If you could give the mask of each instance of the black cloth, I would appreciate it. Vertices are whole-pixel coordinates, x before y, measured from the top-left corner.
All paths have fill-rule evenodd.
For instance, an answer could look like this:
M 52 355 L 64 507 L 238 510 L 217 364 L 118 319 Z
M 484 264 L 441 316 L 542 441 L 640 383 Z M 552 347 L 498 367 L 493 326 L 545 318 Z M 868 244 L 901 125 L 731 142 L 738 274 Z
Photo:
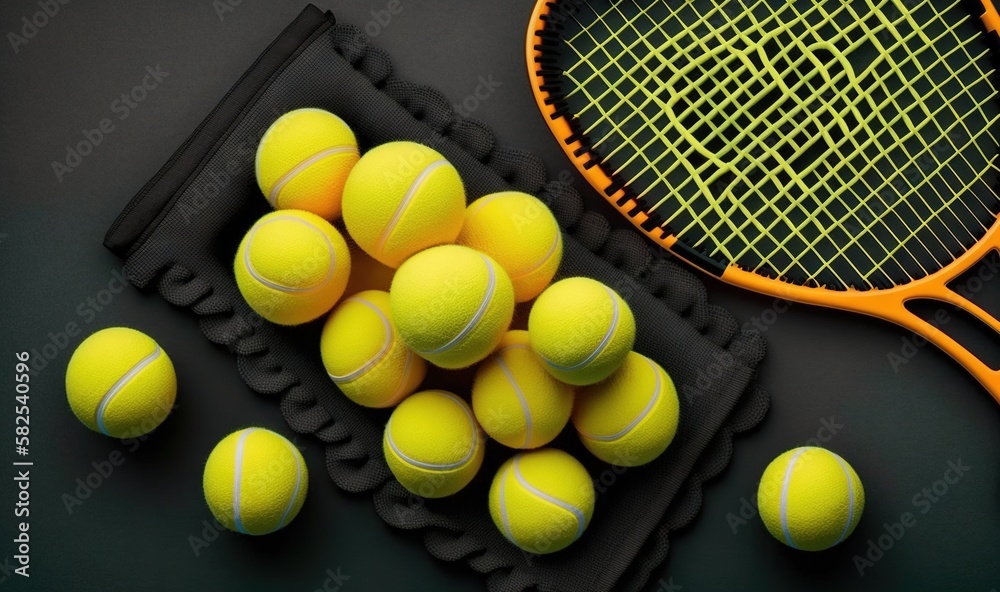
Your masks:
M 532 589 L 558 591 L 638 590 L 667 555 L 669 534 L 689 522 L 700 508 L 702 483 L 722 471 L 730 460 L 733 434 L 754 427 L 765 414 L 769 398 L 755 381 L 755 370 L 765 351 L 761 335 L 742 329 L 726 310 L 709 305 L 702 282 L 631 231 L 612 231 L 604 216 L 584 210 L 581 198 L 569 185 L 548 181 L 540 160 L 525 152 L 496 146 L 490 129 L 480 122 L 458 117 L 440 92 L 394 77 L 387 53 L 369 45 L 361 31 L 309 6 L 267 49 L 166 164 L 131 201 L 106 236 L 105 245 L 125 260 L 125 274 L 137 287 L 157 289 L 165 299 L 195 315 L 206 338 L 233 351 L 240 374 L 253 391 L 279 397 L 281 411 L 292 429 L 324 442 L 329 476 L 344 490 L 372 496 L 379 516 L 396 528 L 421 530 L 428 550 L 439 559 L 464 562 L 485 575 L 489 588 L 495 592 Z M 470 199 L 495 191 L 516 189 L 536 194 L 550 206 L 565 232 L 565 253 L 559 276 L 588 275 L 614 288 L 632 307 L 638 328 L 635 349 L 662 363 L 681 392 L 681 424 L 669 451 L 646 467 L 624 469 L 603 464 L 587 453 L 569 428 L 554 443 L 583 461 L 595 480 L 598 496 L 593 520 L 582 539 L 565 551 L 545 556 L 529 556 L 509 544 L 492 524 L 487 508 L 487 492 L 493 472 L 513 452 L 491 442 L 480 477 L 458 495 L 442 500 L 423 500 L 407 493 L 392 477 L 382 455 L 381 438 L 388 411 L 362 408 L 345 399 L 325 374 L 318 354 L 319 322 L 291 329 L 266 323 L 243 302 L 235 283 L 231 264 L 241 236 L 269 208 L 254 182 L 253 153 L 264 130 L 282 113 L 301 107 L 320 107 L 340 115 L 355 130 L 363 150 L 388 141 L 404 139 L 426 143 L 444 154 L 460 171 Z M 460 373 L 451 377 L 460 392 L 469 377 Z

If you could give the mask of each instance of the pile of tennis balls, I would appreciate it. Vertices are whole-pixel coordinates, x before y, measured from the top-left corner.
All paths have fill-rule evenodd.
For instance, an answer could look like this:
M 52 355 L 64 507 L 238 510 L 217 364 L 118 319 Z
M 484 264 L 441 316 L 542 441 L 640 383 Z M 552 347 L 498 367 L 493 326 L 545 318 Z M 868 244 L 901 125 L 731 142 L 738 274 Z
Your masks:
M 320 340 L 321 359 L 331 379 L 351 401 L 370 408 L 394 408 L 385 427 L 383 447 L 388 466 L 402 487 L 428 499 L 449 496 L 465 488 L 480 470 L 488 437 L 518 452 L 502 465 L 489 492 L 489 509 L 499 529 L 513 544 L 537 554 L 560 550 L 580 537 L 592 517 L 595 499 L 592 480 L 581 463 L 565 452 L 546 447 L 572 422 L 584 446 L 601 460 L 626 467 L 650 463 L 668 447 L 676 431 L 680 404 L 671 378 L 656 362 L 632 351 L 636 324 L 628 305 L 615 291 L 595 280 L 578 276 L 551 283 L 560 265 L 563 245 L 559 226 L 548 208 L 533 196 L 515 191 L 481 196 L 470 204 L 457 169 L 434 149 L 414 142 L 388 142 L 361 154 L 351 128 L 336 115 L 319 109 L 298 109 L 279 117 L 263 136 L 256 158 L 257 181 L 274 210 L 255 223 L 240 244 L 234 266 L 238 287 L 249 305 L 267 321 L 294 326 L 326 316 Z M 430 365 L 451 371 L 475 367 L 470 398 L 424 384 Z M 531 303 L 526 330 L 511 329 L 516 305 Z
M 487 437 L 517 452 L 501 465 L 489 489 L 488 508 L 500 532 L 515 545 L 532 553 L 554 553 L 578 539 L 591 521 L 595 500 L 593 481 L 582 464 L 567 453 L 547 446 L 572 422 L 584 446 L 600 460 L 624 467 L 650 463 L 670 445 L 677 428 L 679 401 L 669 375 L 654 361 L 632 351 L 636 325 L 629 307 L 613 290 L 589 278 L 568 278 L 550 285 L 562 257 L 561 233 L 548 208 L 530 195 L 512 192 L 484 196 L 467 207 L 464 189 L 456 169 L 432 148 L 408 142 L 384 143 L 361 156 L 353 133 L 339 117 L 318 109 L 299 109 L 280 117 L 263 136 L 255 164 L 260 189 L 277 210 L 262 217 L 242 239 L 234 265 L 237 283 L 248 304 L 262 317 L 281 325 L 298 325 L 327 316 L 321 335 L 321 358 L 332 380 L 354 403 L 373 408 L 393 408 L 385 429 L 383 446 L 388 466 L 403 487 L 423 497 L 444 497 L 460 491 L 475 477 L 483 461 Z M 94 332 L 73 353 L 66 371 L 66 394 L 72 412 L 91 430 L 115 438 L 140 438 L 153 431 L 169 415 L 177 395 L 176 371 L 168 355 L 150 336 L 131 328 L 113 327 Z M 256 535 L 280 530 L 298 514 L 308 490 L 308 471 L 299 450 L 283 436 L 262 428 L 244 428 L 226 436 L 210 452 L 203 473 L 204 496 L 216 520 L 232 531 Z M 865 493 L 857 473 L 842 457 L 821 448 L 803 446 L 780 455 L 764 471 L 758 490 L 759 512 L 770 534 L 792 548 L 815 551 L 834 546 L 852 533 L 864 509 Z M 475 366 L 470 403 L 453 392 L 423 388 L 429 364 L 450 370 Z M 527 330 L 510 330 L 516 303 L 531 303 Z M 330 223 L 343 217 L 342 231 Z

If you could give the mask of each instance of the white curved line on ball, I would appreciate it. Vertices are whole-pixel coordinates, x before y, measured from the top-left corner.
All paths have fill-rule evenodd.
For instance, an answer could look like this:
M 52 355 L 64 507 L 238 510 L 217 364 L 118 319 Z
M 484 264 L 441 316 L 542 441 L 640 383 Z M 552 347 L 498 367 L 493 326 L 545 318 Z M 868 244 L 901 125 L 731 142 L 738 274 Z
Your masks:
M 425 167 L 411 184 L 406 193 L 380 237 L 375 249 L 377 254 L 382 255 L 389 237 L 422 184 L 434 170 L 449 163 L 445 160 L 441 159 L 432 162 Z
M 853 480 L 846 462 L 839 455 L 831 452 L 843 470 L 847 482 L 849 501 L 849 509 L 846 523 L 842 532 L 835 544 L 841 543 L 846 537 L 853 521 L 855 498 L 853 488 Z
M 659 399 L 662 391 L 662 381 L 659 369 L 651 360 L 645 359 L 654 373 L 656 382 L 653 394 L 646 406 L 631 422 L 620 431 L 610 435 L 595 435 L 582 431 L 578 430 L 580 434 L 594 440 L 609 442 L 619 439 L 627 434 L 644 419 L 646 418 Z
M 390 400 L 394 402 L 398 402 L 399 398 L 405 390 L 412 367 L 412 362 L 414 355 L 412 351 L 408 348 L 405 348 L 405 356 L 404 367 L 400 381 Z
M 483 208 L 493 201 L 499 198 L 504 197 L 506 192 L 499 192 L 501 193 L 496 193 L 477 200 L 474 202 L 467 213 L 467 217 L 472 217 L 479 213 Z
M 248 534 L 243 525 L 240 513 L 241 484 L 243 468 L 243 462 L 245 443 L 250 434 L 257 430 L 257 428 L 247 428 L 241 433 L 237 443 L 235 458 L 233 497 L 233 520 L 237 531 L 244 534 Z
M 295 504 L 301 486 L 303 469 L 301 460 L 295 447 L 288 441 L 283 439 L 283 442 L 290 452 L 295 462 L 296 468 L 296 480 L 295 487 L 284 512 L 276 527 L 271 532 L 278 530 L 284 526 L 288 516 Z
M 604 351 L 616 332 L 619 322 L 620 311 L 618 303 L 617 294 L 604 285 L 603 287 L 607 292 L 611 300 L 612 306 L 612 318 L 608 329 L 601 341 L 591 353 L 581 361 L 575 364 L 565 366 L 557 364 L 546 358 L 542 359 L 552 367 L 558 370 L 567 371 L 577 370 L 586 366 L 599 356 Z
M 276 120 L 266 131 L 258 144 L 258 148 L 255 155 L 254 162 L 254 173 L 256 180 L 261 178 L 260 162 L 263 152 L 259 147 L 265 145 L 271 136 L 289 125 L 286 117 L 288 113 Z M 331 116 L 349 129 L 349 127 L 343 119 L 334 114 L 319 108 L 303 108 L 296 111 L 304 112 L 317 113 L 325 117 Z M 265 196 L 266 199 L 270 202 L 270 196 Z
M 497 278 L 496 272 L 490 260 L 485 255 L 479 254 L 486 266 L 488 274 L 488 282 L 485 293 L 477 310 L 473 316 L 458 334 L 446 343 L 439 347 L 431 350 L 418 351 L 418 353 L 426 355 L 437 354 L 446 352 L 466 338 L 475 328 L 486 312 L 493 299 L 496 290 Z
M 527 269 L 515 275 L 511 274 L 511 279 L 519 279 L 532 273 L 538 270 L 549 260 L 560 244 L 561 234 L 557 224 L 555 239 L 545 255 L 542 258 Z M 491 202 L 496 199 L 505 196 L 505 193 L 501 192 L 480 199 L 474 202 L 467 214 L 467 217 L 472 217 L 477 214 Z
M 104 421 L 107 408 L 114 398 L 118 395 L 128 382 L 160 356 L 162 350 L 157 344 L 155 350 L 150 354 L 136 363 L 133 367 L 114 383 L 102 398 L 95 412 L 95 420 L 100 432 L 106 435 L 110 435 L 106 429 Z
M 328 148 L 320 151 L 306 158 L 292 168 L 284 174 L 276 181 L 267 197 L 268 202 L 274 207 L 278 208 L 278 200 L 281 192 L 285 185 L 293 180 L 295 176 L 314 164 L 328 157 L 339 154 L 348 153 L 359 154 L 356 147 L 346 145 Z
M 372 310 L 378 317 L 382 323 L 384 332 L 384 341 L 379 351 L 359 368 L 354 371 L 342 376 L 332 374 L 328 372 L 328 374 L 333 381 L 338 384 L 349 382 L 355 380 L 363 375 L 376 365 L 383 360 L 389 351 L 394 340 L 392 327 L 391 323 L 385 314 L 373 303 L 362 298 L 352 297 L 343 302 L 357 302 L 366 306 Z
M 393 440 L 391 427 L 392 417 L 391 415 L 386 431 L 386 437 L 390 447 L 394 452 L 405 461 L 417 467 L 432 470 L 450 470 L 459 468 L 468 462 L 474 454 L 478 446 L 479 435 L 474 418 L 462 400 L 450 393 L 443 391 L 428 391 L 438 393 L 446 396 L 454 400 L 466 415 L 472 428 L 472 437 L 470 449 L 463 458 L 456 462 L 440 464 L 423 462 L 412 458 L 402 452 Z
M 798 459 L 807 449 L 801 447 L 793 456 L 790 460 L 784 475 L 780 503 L 780 512 L 782 529 L 787 545 L 795 549 L 800 549 L 793 542 L 788 525 L 787 515 L 788 495 L 792 474 L 794 466 Z
M 267 224 L 279 221 L 290 221 L 301 224 L 318 233 L 326 244 L 331 263 L 327 271 L 327 276 L 312 286 L 296 287 L 288 286 L 271 281 L 259 274 L 254 268 L 250 259 L 250 255 L 253 238 L 259 228 L 255 226 L 248 237 L 246 247 L 244 251 L 244 265 L 248 272 L 255 280 L 269 288 L 282 292 L 305 293 L 315 290 L 325 285 L 333 275 L 338 263 L 336 259 L 335 251 L 329 238 L 325 232 L 306 221 L 293 216 L 277 216 L 268 220 Z
M 519 546 L 515 539 L 510 525 L 506 507 L 506 485 L 508 477 L 514 465 L 512 465 L 506 469 L 501 477 L 501 482 L 499 488 L 499 508 L 504 528 L 505 537 L 512 543 Z
M 546 254 L 530 267 L 526 270 L 512 277 L 512 279 L 520 279 L 533 273 L 545 265 L 553 255 L 557 249 L 560 243 L 561 237 L 560 231 L 557 229 L 555 238 Z
M 514 390 L 522 409 L 525 423 L 525 435 L 523 447 L 528 448 L 531 440 L 533 429 L 533 424 L 530 409 L 523 392 L 503 358 L 502 354 L 507 351 L 514 349 L 524 349 L 531 350 L 527 346 L 521 345 L 511 345 L 497 352 L 497 362 L 502 371 Z
M 577 520 L 577 532 L 574 538 L 574 542 L 582 535 L 585 525 L 585 517 L 583 511 L 564 501 L 554 497 L 536 488 L 529 483 L 527 481 L 520 472 L 519 467 L 520 457 L 515 457 L 513 464 L 513 469 L 515 477 L 522 486 L 530 492 L 542 499 L 551 503 L 569 512 L 575 516 Z

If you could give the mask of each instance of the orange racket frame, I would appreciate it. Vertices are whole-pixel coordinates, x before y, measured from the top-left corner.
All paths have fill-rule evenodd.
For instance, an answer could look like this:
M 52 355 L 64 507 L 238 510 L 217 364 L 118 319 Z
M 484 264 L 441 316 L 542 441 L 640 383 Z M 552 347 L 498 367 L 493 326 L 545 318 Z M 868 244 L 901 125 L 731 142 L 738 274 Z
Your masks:
M 677 238 L 656 227 L 649 231 L 641 225 L 649 218 L 642 212 L 632 214 L 639 206 L 634 199 L 625 199 L 624 189 L 608 196 L 603 189 L 612 185 L 612 180 L 600 166 L 584 166 L 591 158 L 581 141 L 566 141 L 575 135 L 567 119 L 556 114 L 556 107 L 548 101 L 550 95 L 541 89 L 545 82 L 538 68 L 538 59 L 543 56 L 539 48 L 542 41 L 538 34 L 551 10 L 550 0 L 538 0 L 532 14 L 526 41 L 526 56 L 530 82 L 536 103 L 563 150 L 583 176 L 622 214 L 647 236 L 685 261 L 731 284 L 765 294 L 794 301 L 855 312 L 891 321 L 922 336 L 950 355 L 979 380 L 996 400 L 1000 403 L 1000 370 L 992 368 L 939 328 L 908 310 L 906 304 L 911 301 L 930 300 L 949 304 L 965 311 L 1000 334 L 1000 320 L 968 299 L 949 288 L 949 284 L 976 265 L 992 251 L 1000 252 L 1000 217 L 975 246 L 936 273 L 897 287 L 867 291 L 852 290 L 836 291 L 798 285 L 756 275 L 731 264 L 719 273 L 674 248 Z M 1000 35 L 1000 16 L 992 0 L 981 0 L 984 12 L 981 18 L 988 32 Z

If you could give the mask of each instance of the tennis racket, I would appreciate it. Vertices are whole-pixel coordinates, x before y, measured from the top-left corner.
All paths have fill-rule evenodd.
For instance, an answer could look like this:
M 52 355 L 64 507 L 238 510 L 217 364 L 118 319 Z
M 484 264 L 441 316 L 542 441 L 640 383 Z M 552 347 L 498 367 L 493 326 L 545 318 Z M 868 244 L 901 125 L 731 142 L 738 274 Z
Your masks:
M 909 308 L 920 299 L 954 304 L 1000 334 L 1000 320 L 948 286 L 1000 245 L 998 146 L 1000 107 L 993 78 L 1000 16 L 991 0 L 538 0 L 525 42 L 529 75 L 538 107 L 563 149 L 587 180 L 646 235 L 687 262 L 732 284 L 779 297 L 882 317 L 920 334 L 960 361 L 1000 402 L 1000 372 Z

